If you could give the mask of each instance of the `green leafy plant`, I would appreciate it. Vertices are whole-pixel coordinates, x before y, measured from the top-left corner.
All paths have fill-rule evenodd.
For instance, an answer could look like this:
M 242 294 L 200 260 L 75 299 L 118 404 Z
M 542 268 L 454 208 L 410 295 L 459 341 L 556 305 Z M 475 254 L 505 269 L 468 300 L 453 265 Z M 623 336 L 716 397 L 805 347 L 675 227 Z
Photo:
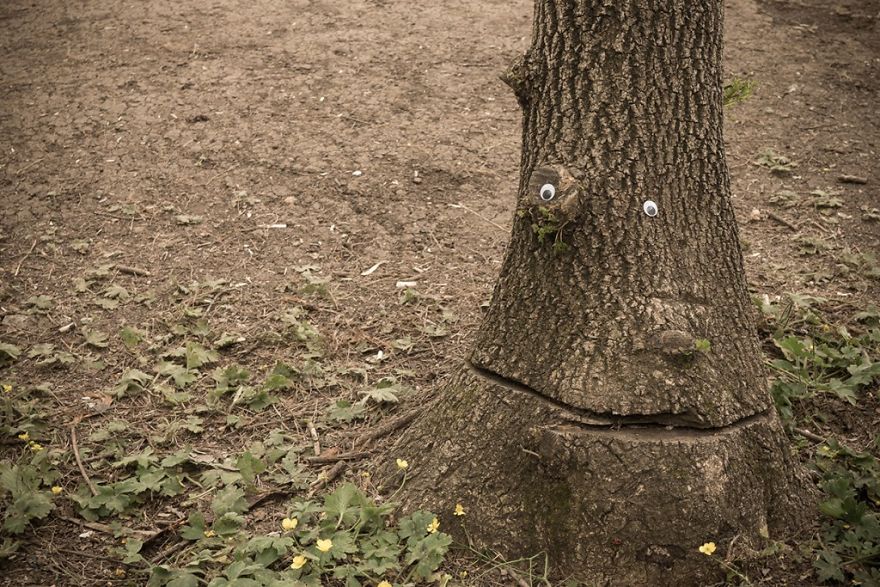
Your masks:
M 0 367 L 6 366 L 17 360 L 21 353 L 21 349 L 18 347 L 10 343 L 0 342 Z
M 724 106 L 733 105 L 744 101 L 751 97 L 757 85 L 753 80 L 745 79 L 735 77 L 725 84 L 723 90 L 723 102 Z
M 769 322 L 775 329 L 770 338 L 778 356 L 768 362 L 776 375 L 771 391 L 783 421 L 791 424 L 794 418 L 792 403 L 822 395 L 830 395 L 855 405 L 860 394 L 864 389 L 880 381 L 880 328 L 875 325 L 865 324 L 865 315 L 856 315 L 849 326 L 832 326 L 824 316 L 813 307 L 821 299 L 801 297 L 790 297 L 775 304 L 763 304 L 762 309 Z
M 0 498 L 5 501 L 3 527 L 4 531 L 14 534 L 21 534 L 32 520 L 45 518 L 54 508 L 52 490 L 43 489 L 43 485 L 50 485 L 60 475 L 52 468 L 44 451 L 38 451 L 30 462 L 16 464 L 5 461 L 0 462 Z
M 432 512 L 420 511 L 394 521 L 395 504 L 376 503 L 352 483 L 345 483 L 323 498 L 323 504 L 309 500 L 291 502 L 286 517 L 279 522 L 280 532 L 249 536 L 240 531 L 242 516 L 247 509 L 244 493 L 235 488 L 227 488 L 214 498 L 211 517 L 198 512 L 190 513 L 187 525 L 181 529 L 181 537 L 194 543 L 201 554 L 193 557 L 185 567 L 153 566 L 149 586 L 196 584 L 205 582 L 211 587 L 226 587 L 232 585 L 266 586 L 299 585 L 318 587 L 336 581 L 349 587 L 376 584 L 384 578 L 390 578 L 397 584 L 412 584 L 432 580 L 452 542 L 451 537 L 439 530 L 440 522 Z
M 880 380 L 880 312 L 874 305 L 852 314 L 849 320 L 835 323 L 829 314 L 819 309 L 828 300 L 807 296 L 791 295 L 776 302 L 765 299 L 760 303 L 775 357 L 768 362 L 776 374 L 771 391 L 783 421 L 790 428 L 814 438 L 814 434 L 795 428 L 799 416 L 806 406 L 819 406 L 842 402 L 854 406 L 864 400 L 866 391 L 875 387 Z M 823 494 L 819 509 L 823 517 L 819 538 L 812 547 L 813 565 L 820 581 L 867 585 L 880 584 L 880 468 L 876 457 L 880 444 L 879 436 L 867 451 L 853 450 L 830 437 L 816 448 L 812 464 L 821 480 L 819 484 Z
M 30 449 L 30 458 L 22 458 L 20 462 L 0 461 L 0 503 L 3 503 L 3 530 L 12 534 L 22 534 L 32 520 L 41 520 L 50 514 L 55 507 L 53 500 L 54 494 L 61 489 L 50 490 L 51 484 L 61 476 L 52 460 L 56 457 L 40 445 L 28 439 L 28 435 L 23 433 L 19 437 Z
M 820 544 L 814 563 L 820 580 L 866 585 L 880 584 L 880 481 L 880 464 L 871 453 L 854 451 L 830 439 L 817 449 L 815 465 L 822 475 L 821 486 L 827 497 L 820 503 L 820 510 L 825 517 L 822 527 Z M 880 447 L 875 440 L 875 450 Z
M 546 207 L 542 206 L 530 208 L 530 212 L 521 209 L 521 217 L 530 213 L 532 222 L 531 225 L 532 232 L 536 235 L 539 244 L 552 241 L 553 249 L 554 253 L 561 254 L 568 250 L 569 246 L 565 243 L 562 237 L 562 232 L 565 225 L 564 219 L 560 219 L 553 211 Z

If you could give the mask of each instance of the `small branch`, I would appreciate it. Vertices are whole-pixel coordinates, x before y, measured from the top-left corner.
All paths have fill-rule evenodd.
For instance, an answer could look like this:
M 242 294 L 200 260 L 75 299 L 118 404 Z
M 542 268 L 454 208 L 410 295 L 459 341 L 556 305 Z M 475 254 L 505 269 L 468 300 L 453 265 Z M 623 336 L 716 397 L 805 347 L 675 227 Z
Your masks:
M 237 168 L 240 165 L 235 164 L 225 170 L 215 175 L 202 185 L 202 187 L 206 187 L 210 184 L 215 180 Z
M 326 472 L 327 473 L 322 472 L 316 481 L 312 484 L 312 488 L 309 492 L 309 497 L 311 497 L 320 489 L 331 483 L 343 473 L 347 466 L 346 461 L 340 461 Z
M 138 276 L 143 276 L 147 277 L 151 275 L 149 271 L 135 267 L 116 264 L 115 268 L 121 273 Z
M 794 431 L 803 437 L 818 443 L 824 443 L 827 439 L 820 436 L 808 430 L 800 428 L 794 428 Z
M 108 534 L 113 536 L 117 535 L 117 530 L 108 525 L 95 522 L 90 522 L 62 515 L 56 515 L 55 517 L 73 524 L 92 530 Z M 136 535 L 148 540 L 154 533 L 140 530 L 132 530 L 121 528 L 118 533 Z
M 868 183 L 868 179 L 865 177 L 844 174 L 837 177 L 838 181 L 842 183 L 859 184 L 863 185 Z
M 285 490 L 273 490 L 255 497 L 249 504 L 248 509 L 252 510 L 266 502 L 275 499 L 290 497 L 290 492 Z
M 354 446 L 367 446 L 376 440 L 400 429 L 406 426 L 414 420 L 419 414 L 420 410 L 414 410 L 368 433 L 361 436 L 354 441 Z
M 353 452 L 327 456 L 312 456 L 303 458 L 305 461 L 314 464 L 326 464 L 335 463 L 341 461 L 347 461 L 356 460 L 368 457 L 371 453 L 364 451 L 359 452 Z
M 508 568 L 500 569 L 500 574 L 503 576 L 509 576 L 515 583 L 519 587 L 530 587 L 530 584 L 522 578 L 514 571 Z
M 536 458 L 541 459 L 541 455 L 538 453 L 525 448 L 526 447 L 520 446 L 520 448 L 523 452 L 532 456 Z
M 165 534 L 175 531 L 188 520 L 185 518 L 181 518 L 151 533 L 143 542 L 144 547 L 157 540 L 157 539 Z
M 347 469 L 347 460 L 369 456 L 366 452 L 362 451 L 328 457 L 320 457 L 324 459 L 337 461 L 335 465 L 325 472 L 321 473 L 316 481 L 312 483 L 309 493 L 309 497 L 313 496 L 317 491 L 331 483 L 341 475 Z M 374 441 L 403 427 L 410 423 L 422 411 L 414 410 L 373 431 L 359 437 L 354 441 L 354 446 L 366 447 Z M 306 460 L 316 459 L 318 455 L 314 457 L 307 457 Z M 324 461 L 311 461 L 315 463 Z
M 319 437 L 316 429 L 312 421 L 308 421 L 307 424 L 310 434 L 314 441 L 313 449 L 316 457 L 319 457 L 321 452 L 321 447 Z
M 23 264 L 26 259 L 31 255 L 35 248 L 39 240 L 34 240 L 29 250 L 25 255 L 19 262 L 13 274 L 14 278 L 18 275 Z
M 36 165 L 44 160 L 44 158 L 38 158 L 20 169 L 16 172 L 17 176 L 22 174 L 25 171 Z
M 52 551 L 56 552 L 66 554 L 76 557 L 82 557 L 97 560 L 109 561 L 110 562 L 117 565 L 136 566 L 136 563 L 127 563 L 119 559 L 106 556 L 97 555 L 85 552 L 54 547 Z M 36 543 L 31 543 L 35 546 L 41 547 Z
M 82 476 L 89 488 L 93 496 L 97 496 L 99 492 L 94 484 L 89 477 L 82 462 L 78 447 L 77 440 L 76 429 L 75 425 L 71 425 L 70 430 L 72 448 L 76 462 Z
M 793 231 L 798 233 L 799 228 L 791 222 L 771 211 L 767 211 L 768 217 L 777 222 L 787 227 Z
M 173 542 L 150 560 L 155 565 L 161 564 L 165 560 L 177 551 L 183 549 L 191 543 L 187 541 L 180 541 L 176 542 Z
M 489 219 L 472 209 L 460 203 L 455 204 L 448 204 L 449 207 L 463 209 L 473 214 L 479 218 L 495 227 L 505 233 L 509 230 Z

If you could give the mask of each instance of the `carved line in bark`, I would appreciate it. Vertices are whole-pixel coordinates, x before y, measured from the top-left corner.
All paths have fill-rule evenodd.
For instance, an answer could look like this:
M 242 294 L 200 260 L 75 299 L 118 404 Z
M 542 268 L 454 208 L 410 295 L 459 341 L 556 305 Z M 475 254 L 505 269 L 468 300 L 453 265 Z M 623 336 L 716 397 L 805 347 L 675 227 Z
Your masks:
M 679 413 L 640 415 L 621 415 L 595 412 L 574 406 L 547 396 L 530 387 L 467 361 L 467 366 L 473 374 L 498 386 L 515 392 L 527 394 L 568 413 L 572 414 L 573 418 L 563 423 L 602 434 L 644 438 L 651 437 L 677 439 L 688 437 L 707 436 L 728 433 L 758 420 L 772 417 L 772 407 L 722 426 L 710 426 L 693 418 L 689 413 Z

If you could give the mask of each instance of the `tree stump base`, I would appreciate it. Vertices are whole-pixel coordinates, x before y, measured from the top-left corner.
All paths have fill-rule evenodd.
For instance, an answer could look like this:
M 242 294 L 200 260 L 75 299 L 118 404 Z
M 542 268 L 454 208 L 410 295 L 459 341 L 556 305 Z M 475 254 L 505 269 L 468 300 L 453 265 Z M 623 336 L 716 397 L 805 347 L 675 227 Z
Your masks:
M 787 441 L 773 408 L 723 428 L 695 429 L 654 426 L 607 427 L 586 423 L 584 417 L 517 385 L 485 375 L 468 365 L 461 370 L 434 405 L 412 424 L 395 446 L 393 455 L 410 462 L 403 500 L 406 509 L 429 508 L 441 515 L 442 527 L 459 541 L 492 550 L 511 560 L 547 552 L 553 577 L 577 579 L 591 585 L 684 585 L 707 584 L 719 579 L 722 570 L 716 560 L 733 538 L 755 545 L 770 538 L 788 534 L 802 524 L 810 490 L 789 452 Z M 699 546 L 712 540 L 720 549 L 712 558 L 699 552 Z M 399 473 L 385 472 L 390 484 L 400 483 Z M 455 504 L 462 503 L 466 515 L 454 517 Z

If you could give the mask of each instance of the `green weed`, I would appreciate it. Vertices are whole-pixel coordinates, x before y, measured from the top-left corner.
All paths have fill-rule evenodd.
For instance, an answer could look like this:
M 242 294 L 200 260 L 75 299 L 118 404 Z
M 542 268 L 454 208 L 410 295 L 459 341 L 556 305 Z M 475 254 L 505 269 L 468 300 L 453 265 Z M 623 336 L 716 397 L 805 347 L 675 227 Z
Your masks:
M 791 431 L 800 432 L 798 426 L 808 412 L 807 426 L 833 420 L 823 412 L 834 401 L 857 407 L 880 382 L 880 311 L 872 306 L 854 313 L 841 324 L 819 308 L 825 299 L 794 295 L 773 304 L 766 300 L 760 305 L 767 320 L 765 325 L 777 355 L 768 362 L 776 375 L 771 391 L 782 420 Z M 818 474 L 823 495 L 819 508 L 823 517 L 818 538 L 811 546 L 811 555 L 819 580 L 825 582 L 849 582 L 863 585 L 880 584 L 880 468 L 876 456 L 880 448 L 880 437 L 876 437 L 870 450 L 856 451 L 831 438 L 816 448 L 810 464 Z
M 744 101 L 751 97 L 758 84 L 752 80 L 734 77 L 731 81 L 725 84 L 723 88 L 723 105 L 728 106 L 736 104 Z

